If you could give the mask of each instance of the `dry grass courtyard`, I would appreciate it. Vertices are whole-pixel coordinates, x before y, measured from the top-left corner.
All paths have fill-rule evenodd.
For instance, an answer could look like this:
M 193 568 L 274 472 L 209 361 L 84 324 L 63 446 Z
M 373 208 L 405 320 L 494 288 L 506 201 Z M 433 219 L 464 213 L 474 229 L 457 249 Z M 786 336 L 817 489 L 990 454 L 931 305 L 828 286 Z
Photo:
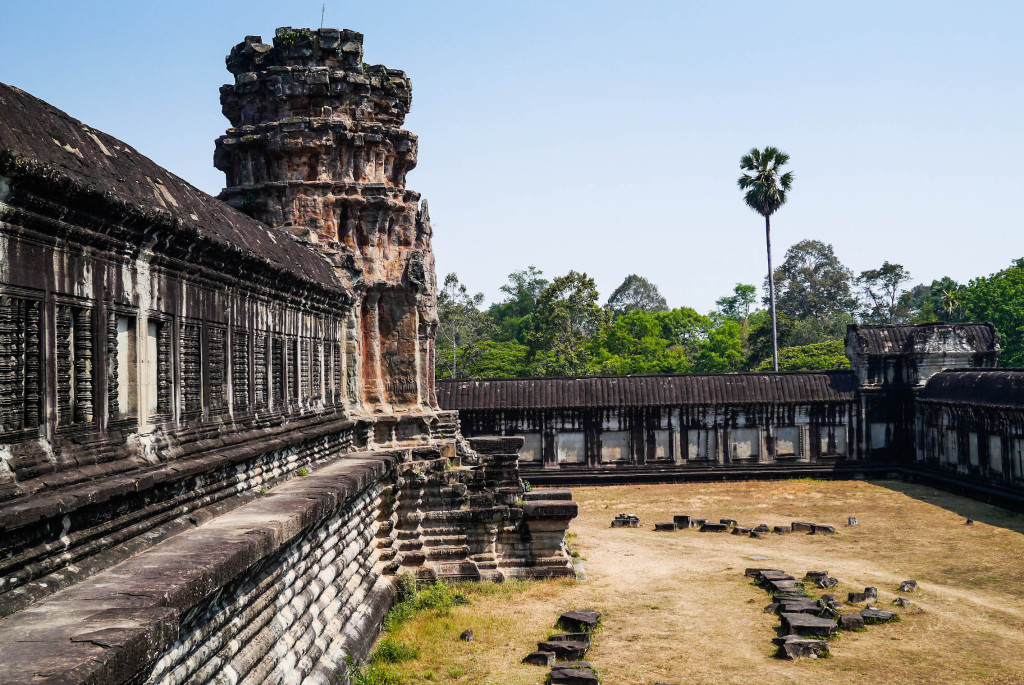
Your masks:
M 580 488 L 573 490 L 581 512 L 572 526 L 571 543 L 583 558 L 588 580 L 526 583 L 467 589 L 473 601 L 444 616 L 421 615 L 399 629 L 394 637 L 420 646 L 420 658 L 402 665 L 405 683 L 541 684 L 548 669 L 520 664 L 520 659 L 546 637 L 559 613 L 573 608 L 596 608 L 605 616 L 588 657 L 607 685 L 774 683 L 1024 683 L 1024 517 L 927 487 L 893 482 L 782 481 Z M 879 587 L 879 607 L 887 609 L 901 580 L 917 579 L 921 589 L 909 597 L 924 609 L 919 612 L 901 609 L 900 623 L 872 626 L 863 633 L 845 633 L 831 643 L 833 659 L 790 662 L 771 658 L 778 617 L 761 613 L 768 596 L 742 575 L 746 566 L 777 567 L 799 577 L 807 570 L 827 570 L 841 582 L 832 592 L 842 598 L 869 585 Z M 770 535 L 760 539 L 690 530 L 656 534 L 653 524 L 675 514 L 737 519 L 742 526 L 789 524 L 794 519 L 836 525 L 836 536 Z M 642 520 L 642 529 L 610 529 L 609 522 L 619 512 L 636 513 Z M 472 627 L 476 640 L 462 643 L 457 635 Z M 857 516 L 860 526 L 845 527 L 847 516 Z M 974 526 L 963 525 L 966 516 L 977 520 Z

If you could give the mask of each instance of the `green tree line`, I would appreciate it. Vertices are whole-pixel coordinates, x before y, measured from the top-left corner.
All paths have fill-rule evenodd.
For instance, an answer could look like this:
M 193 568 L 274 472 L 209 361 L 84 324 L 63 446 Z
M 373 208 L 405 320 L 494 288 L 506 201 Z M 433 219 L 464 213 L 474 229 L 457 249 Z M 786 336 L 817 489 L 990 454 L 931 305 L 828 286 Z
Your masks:
M 640 275 L 629 275 L 603 304 L 593 278 L 576 270 L 550 280 L 532 266 L 512 273 L 501 289 L 504 298 L 484 308 L 484 295 L 472 292 L 454 273 L 447 276 L 438 297 L 437 374 L 439 378 L 714 372 L 772 369 L 771 319 L 768 310 L 768 277 L 760 301 L 755 285 L 741 283 L 717 301 L 715 309 L 704 314 L 688 307 L 670 308 L 656 285 Z M 803 240 L 790 247 L 774 272 L 780 370 L 848 369 L 843 340 L 847 325 L 856 322 L 877 324 L 976 321 L 993 321 L 1002 338 L 1001 364 L 1024 367 L 1024 259 L 1018 259 L 1001 271 L 960 284 L 948 277 L 911 286 L 911 274 L 901 265 L 888 262 L 856 275 L 839 261 L 831 245 L 815 240 Z

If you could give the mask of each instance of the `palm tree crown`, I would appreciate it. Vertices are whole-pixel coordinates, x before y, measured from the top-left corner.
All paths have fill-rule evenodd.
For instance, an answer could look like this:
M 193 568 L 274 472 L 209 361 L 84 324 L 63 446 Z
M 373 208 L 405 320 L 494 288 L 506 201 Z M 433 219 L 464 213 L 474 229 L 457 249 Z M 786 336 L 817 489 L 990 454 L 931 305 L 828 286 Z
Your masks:
M 738 180 L 739 189 L 746 190 L 744 200 L 749 207 L 763 216 L 768 217 L 777 211 L 787 200 L 787 193 L 791 189 L 794 176 L 792 172 L 780 173 L 781 167 L 788 163 L 790 156 L 776 147 L 769 146 L 761 150 L 753 148 L 745 155 L 741 157 L 740 164 L 741 169 L 750 173 L 743 174 Z

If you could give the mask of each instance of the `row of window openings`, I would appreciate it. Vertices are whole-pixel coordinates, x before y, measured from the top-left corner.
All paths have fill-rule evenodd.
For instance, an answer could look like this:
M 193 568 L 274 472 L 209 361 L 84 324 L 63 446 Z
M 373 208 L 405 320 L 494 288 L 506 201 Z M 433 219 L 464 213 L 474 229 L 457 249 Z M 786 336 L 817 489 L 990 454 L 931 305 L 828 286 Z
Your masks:
M 728 430 L 729 455 L 733 460 L 756 459 L 760 457 L 761 430 L 754 428 Z M 692 429 L 686 431 L 688 460 L 717 460 L 717 432 L 712 429 Z M 577 431 L 557 433 L 555 437 L 555 456 L 558 463 L 585 463 L 585 433 Z M 630 433 L 626 431 L 606 431 L 601 433 L 601 462 L 629 461 L 630 452 Z M 799 427 L 782 427 L 775 429 L 774 444 L 774 456 L 779 457 L 802 457 L 803 445 Z M 847 450 L 845 426 L 824 426 L 819 430 L 820 444 L 820 454 L 824 456 L 844 456 Z M 522 433 L 525 441 L 520 453 L 520 461 L 542 461 L 542 435 L 537 432 Z M 654 430 L 654 459 L 668 459 L 670 454 L 670 430 Z
M 170 416 L 172 399 L 170 321 L 150 320 L 142 340 L 144 351 L 140 366 L 137 346 L 136 317 L 112 314 L 107 322 L 108 402 L 112 419 L 136 418 L 140 410 L 149 416 Z M 42 421 L 41 302 L 36 299 L 0 296 L 0 431 L 6 432 L 35 429 Z M 302 340 L 290 339 L 287 369 L 282 363 L 284 338 L 271 337 L 277 363 L 268 375 L 266 368 L 265 334 L 256 334 L 255 400 L 258 408 L 270 404 L 268 380 L 273 387 L 274 401 L 283 402 L 281 388 L 286 384 L 291 399 L 322 397 L 322 392 L 342 396 L 341 345 L 336 341 Z M 91 309 L 60 305 L 56 306 L 56 413 L 59 426 L 90 424 L 94 419 L 96 398 Z M 200 369 L 203 355 L 199 324 L 182 325 L 181 351 L 184 411 L 201 411 L 204 377 Z M 207 377 L 210 409 L 226 409 L 227 396 L 226 328 L 208 328 Z M 249 340 L 247 332 L 238 330 L 232 339 L 234 402 L 236 410 L 249 407 Z
M 1004 472 L 1003 453 L 1004 437 L 997 435 L 988 435 L 986 455 L 982 453 L 978 432 L 968 432 L 965 458 L 971 467 L 980 467 L 982 458 L 987 457 L 990 470 L 1000 473 Z M 960 432 L 952 430 L 938 432 L 929 430 L 919 438 L 927 451 L 941 462 L 957 466 L 960 462 Z M 1009 459 L 1010 475 L 1018 479 L 1024 478 L 1024 438 L 1006 438 Z

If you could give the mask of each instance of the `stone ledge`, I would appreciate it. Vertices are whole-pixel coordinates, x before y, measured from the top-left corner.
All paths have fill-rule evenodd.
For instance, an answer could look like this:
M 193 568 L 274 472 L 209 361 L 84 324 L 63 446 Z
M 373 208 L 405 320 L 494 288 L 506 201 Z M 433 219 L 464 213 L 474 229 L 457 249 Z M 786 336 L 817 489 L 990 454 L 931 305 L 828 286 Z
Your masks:
M 178 636 L 179 620 L 226 584 L 285 547 L 305 531 L 338 510 L 374 482 L 393 471 L 400 457 L 396 451 L 343 457 L 308 476 L 288 481 L 258 500 L 216 518 L 201 527 L 165 541 L 19 614 L 0 620 L 0 682 L 9 685 L 53 683 L 117 683 L 129 680 L 174 643 Z
M 548 519 L 569 520 L 575 518 L 578 514 L 578 504 L 574 501 L 557 500 L 543 501 L 537 501 L 525 502 L 522 507 L 525 520 Z

